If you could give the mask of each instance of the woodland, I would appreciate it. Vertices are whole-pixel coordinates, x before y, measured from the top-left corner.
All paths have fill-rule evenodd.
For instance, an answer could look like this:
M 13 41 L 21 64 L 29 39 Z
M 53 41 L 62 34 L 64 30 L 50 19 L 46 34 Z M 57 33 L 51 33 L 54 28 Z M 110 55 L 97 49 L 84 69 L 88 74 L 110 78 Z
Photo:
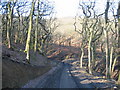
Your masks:
M 69 21 L 71 27 L 72 26 L 73 27 L 71 32 L 70 33 L 71 35 L 68 34 L 67 30 L 70 26 L 66 26 L 66 28 L 60 28 L 61 24 L 58 19 L 60 19 L 55 17 L 54 2 L 51 2 L 47 0 L 33 0 L 29 1 L 25 0 L 24 1 L 16 0 L 9 0 L 5 2 L 1 0 L 0 3 L 0 33 L 2 33 L 2 62 L 4 62 L 6 58 L 7 59 L 11 58 L 16 53 L 21 53 L 22 60 L 16 59 L 19 62 L 23 62 L 27 64 L 28 65 L 32 65 L 35 60 L 38 54 L 42 57 L 47 59 L 47 65 L 54 60 L 58 62 L 62 62 L 64 59 L 68 59 L 73 58 L 77 60 L 79 64 L 79 68 L 85 68 L 88 73 L 92 75 L 95 72 L 105 76 L 105 79 L 111 80 L 111 79 L 115 80 L 116 84 L 120 86 L 120 1 L 116 2 L 110 0 L 106 0 L 105 8 L 103 12 L 99 13 L 96 9 L 96 0 L 94 1 L 89 0 L 87 3 L 83 1 L 79 1 L 79 5 L 77 14 L 76 15 L 73 19 L 73 21 Z M 46 72 L 52 67 L 53 66 L 49 66 L 49 69 L 45 68 Z M 59 33 L 62 32 L 66 32 L 66 34 Z M 66 23 L 66 20 L 62 21 Z M 57 31 L 58 27 L 59 31 L 58 33 Z M 15 50 L 15 53 L 11 53 L 9 52 L 14 52 Z M 5 65 L 7 65 L 3 63 L 3 67 Z M 19 54 L 18 57 L 16 56 L 17 59 L 20 55 Z M 41 62 L 41 60 L 37 61 Z M 43 70 L 44 68 L 39 71 Z M 7 81 L 6 79 L 5 84 Z M 9 67 L 6 68 L 9 69 Z M 4 70 L 1 71 L 4 72 Z M 35 75 L 34 78 L 36 77 Z

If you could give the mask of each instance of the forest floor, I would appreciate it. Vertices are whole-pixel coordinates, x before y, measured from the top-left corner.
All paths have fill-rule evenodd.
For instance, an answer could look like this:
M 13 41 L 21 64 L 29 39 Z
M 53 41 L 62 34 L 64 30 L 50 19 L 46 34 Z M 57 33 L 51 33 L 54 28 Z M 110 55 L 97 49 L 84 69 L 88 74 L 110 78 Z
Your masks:
M 56 54 L 57 51 L 56 49 L 55 51 L 55 54 L 54 51 L 53 53 L 52 60 L 46 58 L 38 53 L 35 54 L 33 51 L 30 51 L 31 55 L 30 59 L 31 57 L 30 63 L 32 64 L 27 64 L 27 62 L 25 62 L 25 53 L 23 52 L 24 50 L 24 46 L 20 45 L 14 45 L 14 47 L 13 49 L 9 49 L 5 46 L 3 46 L 2 51 L 2 74 L 3 78 L 2 82 L 3 84 L 3 88 L 8 88 L 6 87 L 15 88 L 21 87 L 26 88 L 42 88 L 40 87 L 47 88 L 112 88 L 116 87 L 115 82 L 115 80 L 107 80 L 102 76 L 95 73 L 95 75 L 92 75 L 88 74 L 85 68 L 84 69 L 80 69 L 79 66 L 79 60 L 78 60 L 75 58 L 68 57 L 66 56 L 71 56 L 72 53 L 73 53 L 71 48 L 71 52 L 69 52 L 69 47 L 64 47 L 60 48 L 61 51 Z M 62 56 L 63 61 L 59 60 Z M 66 58 L 71 58 L 69 59 L 64 59 Z M 57 48 L 59 49 L 57 46 L 56 48 L 57 50 Z M 75 54 L 72 55 L 73 57 L 74 56 Z M 75 48 L 76 49 L 75 47 L 73 50 L 73 52 Z
M 88 73 L 86 69 L 84 67 L 82 68 L 79 67 L 79 63 L 78 60 L 76 60 L 73 58 L 65 60 L 64 59 L 65 62 L 70 64 L 70 71 L 72 76 L 75 80 L 78 86 L 78 87 L 82 88 L 80 87 L 87 88 L 106 88 L 110 89 L 113 88 L 117 88 L 115 82 L 116 84 L 115 80 L 111 79 L 112 80 L 106 79 L 105 80 L 105 76 L 101 75 L 96 72 L 93 73 L 93 75 Z
M 60 62 L 58 62 L 52 61 L 47 59 L 47 58 L 43 56 L 38 53 L 34 53 L 33 51 L 30 51 L 31 57 L 30 55 L 31 60 L 30 58 L 30 64 L 27 63 L 25 59 L 26 54 L 24 52 L 24 46 L 20 44 L 15 44 L 13 48 L 12 49 L 8 49 L 7 47 L 3 45 L 2 48 L 2 88 L 18 88 L 22 86 L 30 80 L 42 75 L 49 71 L 52 67 L 58 65 L 56 64 Z

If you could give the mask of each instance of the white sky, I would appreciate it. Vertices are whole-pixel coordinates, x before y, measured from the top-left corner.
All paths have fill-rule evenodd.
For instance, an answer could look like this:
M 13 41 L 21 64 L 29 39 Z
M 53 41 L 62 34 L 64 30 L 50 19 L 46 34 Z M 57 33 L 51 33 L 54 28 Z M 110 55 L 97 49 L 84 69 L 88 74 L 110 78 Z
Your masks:
M 59 17 L 74 17 L 76 15 L 78 8 L 79 1 L 85 1 L 86 2 L 90 0 L 50 0 L 48 1 L 54 1 L 55 3 L 55 9 L 57 13 L 56 16 Z M 106 0 L 96 0 L 97 4 L 97 6 L 96 4 L 98 12 L 101 12 L 99 13 L 103 12 L 104 8 L 105 8 Z M 110 0 L 113 1 L 120 1 L 118 0 Z M 93 0 L 91 0 L 91 1 L 95 1 Z
M 70 17 L 75 16 L 77 11 L 78 5 L 79 0 L 53 0 L 55 3 L 55 10 L 57 11 L 57 15 L 55 16 L 60 17 Z

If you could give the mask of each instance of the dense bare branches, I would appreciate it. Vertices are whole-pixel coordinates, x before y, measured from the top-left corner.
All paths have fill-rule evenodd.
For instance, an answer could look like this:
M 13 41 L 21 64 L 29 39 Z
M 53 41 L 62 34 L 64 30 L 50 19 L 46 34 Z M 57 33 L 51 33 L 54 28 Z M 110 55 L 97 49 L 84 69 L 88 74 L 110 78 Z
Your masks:
M 101 49 L 102 53 L 106 52 L 106 55 L 104 56 L 106 61 L 106 77 L 109 78 L 110 78 L 112 73 L 111 72 L 111 67 L 113 72 L 113 70 L 114 66 L 117 59 L 116 58 L 118 57 L 116 53 L 117 53 L 116 51 L 118 43 L 117 40 L 119 39 L 119 35 L 118 32 L 119 32 L 116 27 L 119 27 L 119 24 L 117 24 L 117 20 L 116 16 L 118 17 L 115 13 L 114 2 L 110 2 L 110 0 L 107 0 L 106 4 L 106 8 L 105 9 L 102 13 L 98 14 L 99 12 L 100 11 L 96 11 L 96 5 L 97 3 L 95 1 L 89 0 L 89 2 L 85 2 L 81 1 L 79 3 L 79 9 L 77 16 L 75 18 L 75 24 L 74 22 L 75 31 L 79 33 L 81 37 L 81 50 L 82 52 L 80 60 L 80 67 L 82 67 L 82 58 L 84 55 L 84 50 L 86 45 L 87 45 L 88 51 L 87 55 L 88 55 L 88 66 L 89 73 L 92 73 L 92 69 L 96 66 L 94 66 L 96 62 L 96 49 L 100 47 L 101 47 Z M 113 14 L 113 18 L 109 17 L 110 14 L 109 13 Z M 81 12 L 82 10 L 82 14 L 80 13 L 78 13 Z M 105 47 L 102 46 L 104 46 L 105 43 Z M 119 9 L 119 4 L 118 7 Z M 117 11 L 119 11 L 118 9 Z M 104 19 L 103 17 L 104 15 Z M 102 49 L 104 48 L 104 50 Z M 104 61 L 104 58 L 103 59 Z
M 29 51 L 30 49 L 34 49 L 35 53 L 36 51 L 40 51 L 41 54 L 45 54 L 47 52 L 47 48 L 48 42 L 49 44 L 52 39 L 52 34 L 58 26 L 58 24 L 55 24 L 56 19 L 51 15 L 54 15 L 54 8 L 53 3 L 50 2 L 46 0 L 33 0 L 32 2 L 30 1 L 23 1 L 23 2 L 15 0 L 16 1 L 5 2 L 1 2 L 0 5 L 1 9 L 0 11 L 3 18 L 2 17 L 3 31 L 3 35 L 4 41 L 2 42 L 6 42 L 6 38 L 7 40 L 7 44 L 10 49 L 12 47 L 12 43 L 20 43 L 25 44 L 26 42 L 26 46 L 25 51 L 27 55 L 26 59 L 29 60 Z

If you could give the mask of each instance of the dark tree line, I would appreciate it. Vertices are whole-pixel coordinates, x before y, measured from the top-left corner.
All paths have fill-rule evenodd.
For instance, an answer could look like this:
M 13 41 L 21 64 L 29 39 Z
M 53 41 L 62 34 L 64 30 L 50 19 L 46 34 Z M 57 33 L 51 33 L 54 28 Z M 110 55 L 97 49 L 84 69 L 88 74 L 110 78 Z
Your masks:
M 56 19 L 53 17 L 54 13 L 54 8 L 53 3 L 46 0 L 40 0 L 24 1 L 15 0 L 11 1 L 6 1 L 8 2 L 1 1 L 0 4 L 0 16 L 2 19 L 2 35 L 3 43 L 9 47 L 7 48 L 12 48 L 14 43 L 20 43 L 25 45 L 25 48 L 26 58 L 29 63 L 30 57 L 30 52 L 29 54 L 30 49 L 34 49 L 34 52 L 38 51 L 43 55 L 45 55 L 47 52 L 47 48 L 49 44 L 52 39 L 52 33 L 54 32 L 58 25 L 56 24 L 55 23 Z

